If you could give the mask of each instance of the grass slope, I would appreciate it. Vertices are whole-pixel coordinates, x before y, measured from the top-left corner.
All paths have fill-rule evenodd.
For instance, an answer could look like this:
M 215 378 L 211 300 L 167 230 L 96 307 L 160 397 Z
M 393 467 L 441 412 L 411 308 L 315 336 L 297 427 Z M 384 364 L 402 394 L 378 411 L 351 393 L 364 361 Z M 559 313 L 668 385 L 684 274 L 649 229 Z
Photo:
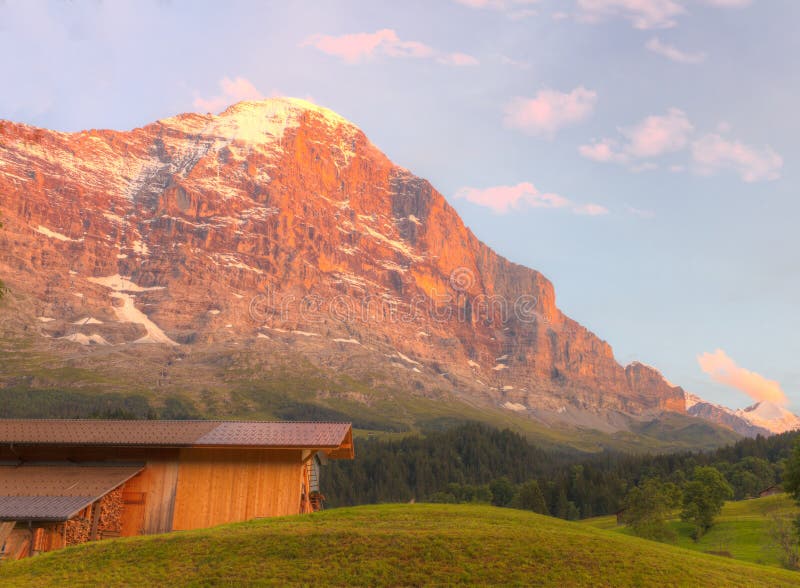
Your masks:
M 726 503 L 714 526 L 696 543 L 690 537 L 690 525 L 682 522 L 676 517 L 669 523 L 678 535 L 676 545 L 691 550 L 709 553 L 728 554 L 737 560 L 780 567 L 779 554 L 770 536 L 772 521 L 772 517 L 788 515 L 798 516 L 800 510 L 787 494 L 783 494 L 762 498 Z M 616 531 L 622 534 L 630 535 L 629 528 L 617 526 L 615 516 L 590 518 L 581 523 L 597 528 Z M 800 574 L 797 574 L 797 584 L 800 585 Z
M 127 586 L 166 585 L 175 586 L 325 584 L 345 585 L 500 584 L 568 586 L 796 586 L 800 576 L 790 572 L 721 558 L 520 511 L 482 506 L 452 505 L 381 505 L 333 510 L 312 515 L 255 521 L 198 531 L 101 542 L 58 551 L 27 560 L 0 565 L 0 586 Z

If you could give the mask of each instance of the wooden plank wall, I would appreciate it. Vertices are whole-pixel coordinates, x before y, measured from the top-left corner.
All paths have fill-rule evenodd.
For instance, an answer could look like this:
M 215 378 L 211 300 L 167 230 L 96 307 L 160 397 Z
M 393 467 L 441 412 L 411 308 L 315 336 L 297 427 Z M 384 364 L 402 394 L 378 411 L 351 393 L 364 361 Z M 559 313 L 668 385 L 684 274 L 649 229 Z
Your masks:
M 279 516 L 299 513 L 304 472 L 301 451 L 286 450 L 198 449 L 180 449 L 178 480 L 172 530 L 184 530 L 211 526 L 229 522 L 242 521 L 257 517 Z
M 123 489 L 124 510 L 120 535 L 130 536 L 204 527 L 260 517 L 300 514 L 302 488 L 305 477 L 302 450 L 199 448 L 174 449 L 128 448 L 51 448 L 33 447 L 20 450 L 28 460 L 121 461 L 138 461 L 146 463 L 145 469 L 126 483 Z M 48 532 L 48 543 L 52 540 L 54 549 L 61 540 L 56 529 Z M 0 458 L 4 457 L 4 448 L 0 448 Z
M 145 469 L 126 483 L 123 489 L 123 499 L 124 507 L 121 536 L 129 536 L 159 533 L 171 531 L 178 474 L 178 450 L 151 450 L 147 452 Z

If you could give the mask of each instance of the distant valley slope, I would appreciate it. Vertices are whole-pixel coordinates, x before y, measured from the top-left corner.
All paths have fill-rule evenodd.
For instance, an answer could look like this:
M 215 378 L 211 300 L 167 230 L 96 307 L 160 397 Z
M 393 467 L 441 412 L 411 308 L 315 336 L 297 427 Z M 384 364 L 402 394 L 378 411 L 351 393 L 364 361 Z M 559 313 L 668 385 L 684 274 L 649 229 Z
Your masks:
M 732 434 L 687 415 L 684 390 L 667 382 L 656 369 L 637 363 L 621 367 L 608 344 L 557 309 L 554 287 L 542 274 L 501 258 L 472 234 L 444 198 L 426 181 L 392 163 L 356 126 L 327 109 L 294 98 L 238 103 L 219 115 L 184 114 L 129 131 L 93 130 L 67 134 L 0 120 L 0 206 L 5 226 L 0 233 L 0 274 L 14 293 L 0 309 L 0 391 L 51 393 L 143 395 L 158 407 L 175 399 L 201 414 L 290 418 L 359 417 L 362 428 L 401 430 L 422 420 L 477 418 L 515 427 L 576 428 L 619 437 L 665 421 L 674 438 L 686 427 L 707 440 L 730 439 Z M 698 417 L 721 420 L 697 409 Z

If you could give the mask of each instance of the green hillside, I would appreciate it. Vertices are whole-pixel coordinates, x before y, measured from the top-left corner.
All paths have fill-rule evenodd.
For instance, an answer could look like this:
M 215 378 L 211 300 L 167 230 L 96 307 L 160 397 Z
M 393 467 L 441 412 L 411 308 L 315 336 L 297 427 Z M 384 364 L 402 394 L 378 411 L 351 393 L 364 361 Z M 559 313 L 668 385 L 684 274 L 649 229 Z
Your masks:
M 762 498 L 726 503 L 714 526 L 696 543 L 690 537 L 690 525 L 682 522 L 676 517 L 669 523 L 679 536 L 675 545 L 696 551 L 719 554 L 744 561 L 780 567 L 779 553 L 771 537 L 771 530 L 774 516 L 798 516 L 800 510 L 788 495 L 783 494 Z M 601 529 L 612 530 L 621 534 L 630 535 L 629 529 L 623 526 L 617 527 L 615 517 L 609 516 L 584 520 L 582 524 Z M 800 584 L 800 572 L 796 581 Z
M 40 338 L 8 336 L 0 328 L 0 374 L 14 374 L 0 379 L 0 418 L 121 418 L 287 420 L 349 420 L 361 434 L 389 438 L 446 427 L 469 421 L 515 430 L 543 447 L 566 448 L 593 454 L 608 449 L 635 453 L 711 449 L 735 442 L 740 436 L 723 427 L 683 415 L 665 414 L 657 420 L 629 420 L 627 429 L 614 433 L 555 424 L 551 427 L 505 408 L 477 405 L 432 383 L 427 396 L 393 371 L 366 362 L 348 371 L 314 364 L 300 352 L 263 347 L 269 344 L 259 339 L 259 353 L 246 352 L 236 346 L 217 345 L 194 348 L 191 354 L 179 350 L 165 360 L 162 350 L 139 346 L 123 351 L 114 346 L 76 355 L 67 361 L 52 352 Z M 170 364 L 170 380 L 162 384 L 159 379 L 167 360 Z
M 800 574 L 695 552 L 573 523 L 520 511 L 479 506 L 425 505 L 383 505 L 332 510 L 312 515 L 255 521 L 199 531 L 102 542 L 50 553 L 23 561 L 0 565 L 0 586 L 162 586 L 327 584 L 344 585 L 414 585 L 451 583 L 575 586 L 797 586 Z

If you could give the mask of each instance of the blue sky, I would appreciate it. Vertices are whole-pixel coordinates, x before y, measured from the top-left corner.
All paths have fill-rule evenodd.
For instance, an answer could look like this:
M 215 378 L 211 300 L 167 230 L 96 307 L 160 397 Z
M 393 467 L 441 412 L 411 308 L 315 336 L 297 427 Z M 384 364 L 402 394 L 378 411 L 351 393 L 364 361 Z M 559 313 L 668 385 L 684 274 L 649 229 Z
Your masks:
M 799 220 L 800 92 L 800 4 L 794 0 L 454 0 L 383 2 L 17 2 L 0 0 L 0 51 L 3 75 L 0 118 L 68 131 L 90 128 L 128 129 L 183 111 L 216 109 L 237 99 L 278 94 L 309 98 L 353 120 L 391 159 L 434 183 L 479 237 L 506 257 L 544 272 L 554 283 L 561 308 L 611 343 L 620 362 L 639 360 L 660 368 L 671 381 L 709 399 L 737 407 L 785 394 L 790 407 L 800 411 L 800 251 Z

